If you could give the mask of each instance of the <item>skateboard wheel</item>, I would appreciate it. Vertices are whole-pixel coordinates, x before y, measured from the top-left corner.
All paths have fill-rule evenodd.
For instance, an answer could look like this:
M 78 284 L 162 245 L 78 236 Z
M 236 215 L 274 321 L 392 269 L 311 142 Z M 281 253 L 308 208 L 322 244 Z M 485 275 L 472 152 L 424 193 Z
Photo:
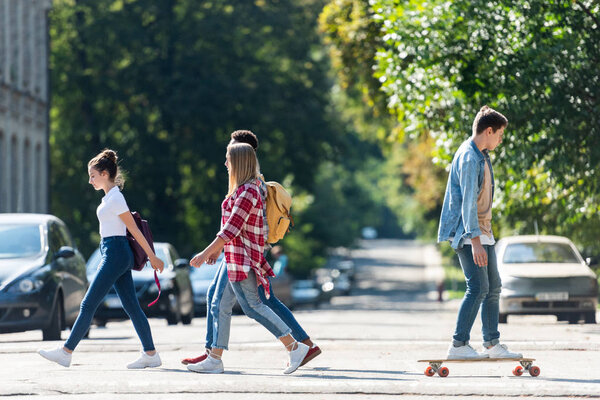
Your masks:
M 532 366 L 529 368 L 529 372 L 532 377 L 535 377 L 539 376 L 540 372 L 540 368 L 537 366 Z
M 449 374 L 449 369 L 446 367 L 441 367 L 438 371 L 438 375 L 441 377 L 447 377 Z
M 513 371 L 512 371 L 515 376 L 521 376 L 523 373 L 523 368 L 522 366 L 518 366 L 514 368 Z
M 435 375 L 435 370 L 430 366 L 428 366 L 425 371 L 425 375 L 430 377 Z

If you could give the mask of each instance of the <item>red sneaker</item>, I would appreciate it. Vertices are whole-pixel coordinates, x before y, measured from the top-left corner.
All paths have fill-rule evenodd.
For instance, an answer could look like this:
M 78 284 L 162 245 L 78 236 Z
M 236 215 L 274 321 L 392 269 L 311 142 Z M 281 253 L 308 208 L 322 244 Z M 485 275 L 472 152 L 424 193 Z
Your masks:
M 185 365 L 192 364 L 196 364 L 206 359 L 208 355 L 206 353 L 198 357 L 192 358 L 186 358 L 181 361 L 181 363 Z
M 318 346 L 314 345 L 314 346 L 310 348 L 305 357 L 301 363 L 300 366 L 304 365 L 322 353 L 321 349 Z

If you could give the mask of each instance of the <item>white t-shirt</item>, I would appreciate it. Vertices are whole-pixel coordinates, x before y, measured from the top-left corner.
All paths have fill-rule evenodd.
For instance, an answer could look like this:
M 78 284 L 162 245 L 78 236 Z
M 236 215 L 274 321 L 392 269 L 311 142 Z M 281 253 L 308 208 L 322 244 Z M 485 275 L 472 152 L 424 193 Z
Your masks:
M 479 236 L 481 245 L 493 245 L 496 243 L 493 234 L 490 236 L 483 234 Z M 464 240 L 463 244 L 466 245 L 472 245 L 472 240 L 468 238 Z
M 495 245 L 495 239 L 493 235 L 493 234 L 490 236 L 483 234 L 479 236 L 481 245 Z M 462 244 L 465 245 L 472 245 L 472 240 L 469 238 L 465 238 Z M 453 237 L 452 237 L 447 240 L 451 242 L 455 238 Z
M 97 214 L 100 227 L 100 234 L 102 238 L 113 236 L 126 236 L 126 226 L 119 216 L 119 215 L 130 210 L 129 209 L 124 197 L 117 186 L 115 186 L 103 197 L 101 202 L 97 209 Z

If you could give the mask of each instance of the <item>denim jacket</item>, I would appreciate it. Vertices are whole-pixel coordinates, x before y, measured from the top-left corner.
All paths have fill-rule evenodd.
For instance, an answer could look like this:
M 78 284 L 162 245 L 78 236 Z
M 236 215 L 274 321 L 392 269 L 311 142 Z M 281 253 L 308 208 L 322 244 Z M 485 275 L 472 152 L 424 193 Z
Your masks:
M 494 192 L 494 175 L 490 159 L 487 151 L 481 152 L 472 140 L 468 139 L 460 146 L 453 159 L 450 171 L 442 209 L 438 233 L 438 243 L 452 238 L 451 245 L 454 249 L 462 247 L 464 239 L 477 237 L 482 234 L 479 226 L 477 208 L 477 200 L 482 187 L 485 169 L 483 163 L 487 162 L 490 170 L 492 183 L 492 197 Z

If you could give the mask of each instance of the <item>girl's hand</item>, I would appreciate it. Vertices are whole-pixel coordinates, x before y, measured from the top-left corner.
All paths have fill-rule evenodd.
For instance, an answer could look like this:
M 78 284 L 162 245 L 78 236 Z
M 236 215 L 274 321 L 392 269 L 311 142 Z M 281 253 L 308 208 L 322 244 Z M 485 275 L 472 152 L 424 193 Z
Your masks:
M 221 253 L 221 250 L 218 251 L 208 256 L 206 263 L 213 266 L 216 262 Z
M 152 267 L 154 270 L 158 270 L 161 274 L 163 272 L 164 266 L 164 262 L 159 258 L 155 255 L 149 259 Z
M 205 253 L 204 251 L 200 253 L 199 253 L 191 259 L 190 264 L 192 266 L 196 268 L 200 267 L 207 261 L 208 257 Z

